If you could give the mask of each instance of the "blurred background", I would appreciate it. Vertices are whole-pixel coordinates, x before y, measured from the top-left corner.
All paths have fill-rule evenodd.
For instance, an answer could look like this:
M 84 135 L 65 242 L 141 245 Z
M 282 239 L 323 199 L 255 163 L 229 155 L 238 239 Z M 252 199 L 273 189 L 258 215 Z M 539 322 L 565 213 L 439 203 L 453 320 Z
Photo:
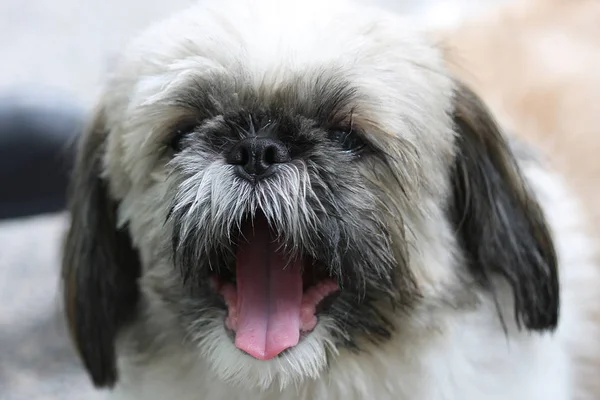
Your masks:
M 72 156 L 72 146 L 100 89 L 103 78 L 116 54 L 131 37 L 151 23 L 174 11 L 191 4 L 192 0 L 1 0 L 0 5 L 0 341 L 0 400 L 72 399 L 83 400 L 101 398 L 100 394 L 93 392 L 91 386 L 71 349 L 60 312 L 59 285 L 59 245 L 67 217 L 63 211 L 67 178 Z M 412 16 L 414 23 L 443 27 L 457 23 L 462 17 L 482 10 L 498 0 L 363 0 Z

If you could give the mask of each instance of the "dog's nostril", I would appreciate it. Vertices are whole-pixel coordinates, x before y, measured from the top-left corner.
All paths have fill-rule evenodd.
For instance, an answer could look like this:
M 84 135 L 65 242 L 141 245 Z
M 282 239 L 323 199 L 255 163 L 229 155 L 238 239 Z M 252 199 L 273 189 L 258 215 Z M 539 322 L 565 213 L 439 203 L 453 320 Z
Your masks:
M 244 139 L 237 143 L 227 156 L 227 163 L 234 165 L 238 165 L 242 175 L 246 178 L 253 179 L 264 177 L 268 173 L 272 171 L 271 167 L 275 164 L 289 162 L 291 158 L 287 147 L 279 141 L 268 138 L 258 138 L 254 137 Z
M 263 162 L 268 165 L 270 165 L 276 163 L 275 159 L 276 159 L 275 149 L 272 145 L 265 150 L 263 158 Z
M 238 164 L 241 165 L 247 165 L 250 161 L 250 153 L 248 148 L 244 147 L 240 147 L 239 150 L 237 158 L 239 158 L 239 160 Z
M 266 139 L 260 146 L 262 154 L 262 162 L 269 165 L 280 163 L 285 163 L 290 161 L 291 157 L 288 148 L 282 143 L 278 141 Z
M 227 163 L 234 165 L 244 165 L 248 163 L 250 156 L 249 149 L 243 146 L 236 145 L 227 155 L 226 159 Z

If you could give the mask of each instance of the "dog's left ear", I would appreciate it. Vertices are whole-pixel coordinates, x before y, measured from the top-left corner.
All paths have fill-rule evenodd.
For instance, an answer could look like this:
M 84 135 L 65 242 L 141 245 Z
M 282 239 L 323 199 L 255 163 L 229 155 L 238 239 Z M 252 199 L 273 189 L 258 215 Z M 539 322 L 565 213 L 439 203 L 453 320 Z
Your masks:
M 490 112 L 480 99 L 466 86 L 459 84 L 456 92 L 454 117 L 457 131 L 457 155 L 452 176 L 453 192 L 453 218 L 471 270 L 481 283 L 489 287 L 494 276 L 502 276 L 513 287 L 515 314 L 518 326 L 524 325 L 528 329 L 538 331 L 554 330 L 558 322 L 559 300 L 559 288 L 556 253 L 551 235 L 541 208 L 529 190 L 509 146 Z

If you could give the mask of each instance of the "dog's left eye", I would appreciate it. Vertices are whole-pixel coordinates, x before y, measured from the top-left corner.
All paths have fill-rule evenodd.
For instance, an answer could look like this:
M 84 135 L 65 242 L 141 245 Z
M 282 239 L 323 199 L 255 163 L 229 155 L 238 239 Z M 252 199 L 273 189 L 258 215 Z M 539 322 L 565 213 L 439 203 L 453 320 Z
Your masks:
M 357 133 L 340 130 L 333 130 L 328 133 L 328 138 L 342 147 L 344 151 L 353 153 L 357 153 L 361 151 L 366 147 L 366 143 L 364 141 Z

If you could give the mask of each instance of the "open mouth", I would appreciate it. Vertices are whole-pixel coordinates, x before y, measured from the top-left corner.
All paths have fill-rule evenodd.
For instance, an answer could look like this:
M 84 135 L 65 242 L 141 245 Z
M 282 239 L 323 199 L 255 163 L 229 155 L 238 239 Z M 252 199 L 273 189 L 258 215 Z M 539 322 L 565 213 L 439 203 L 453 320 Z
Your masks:
M 228 328 L 235 332 L 235 346 L 260 360 L 272 359 L 285 350 L 298 344 L 301 333 L 310 332 L 317 324 L 317 312 L 330 296 L 339 290 L 337 281 L 328 275 L 325 268 L 304 257 L 288 257 L 283 251 L 283 247 L 270 228 L 264 216 L 258 216 L 250 222 L 246 223 L 242 230 L 242 238 L 237 249 L 235 272 L 223 272 L 212 277 L 216 288 L 223 296 L 228 309 L 228 314 L 225 322 Z

